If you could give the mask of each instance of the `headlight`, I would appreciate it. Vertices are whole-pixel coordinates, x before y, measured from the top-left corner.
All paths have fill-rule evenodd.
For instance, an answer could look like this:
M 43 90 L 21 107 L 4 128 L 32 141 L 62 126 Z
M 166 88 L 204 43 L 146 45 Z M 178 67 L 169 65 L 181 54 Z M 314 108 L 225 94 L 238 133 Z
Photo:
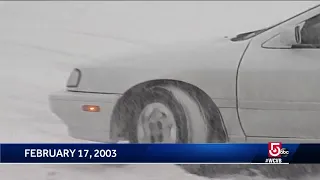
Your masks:
M 81 76 L 81 71 L 78 69 L 74 69 L 70 75 L 68 80 L 67 83 L 67 87 L 77 87 L 79 84 Z

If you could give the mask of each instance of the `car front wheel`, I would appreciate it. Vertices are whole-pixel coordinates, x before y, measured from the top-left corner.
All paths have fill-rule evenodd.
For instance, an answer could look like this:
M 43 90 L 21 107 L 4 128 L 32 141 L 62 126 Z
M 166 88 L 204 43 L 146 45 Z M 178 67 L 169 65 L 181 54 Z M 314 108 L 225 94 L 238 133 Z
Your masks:
M 198 143 L 221 142 L 226 142 L 227 137 L 221 123 L 214 123 L 216 127 L 212 127 L 212 123 L 208 123 L 210 116 L 206 115 L 205 111 L 195 98 L 177 87 L 170 85 L 166 86 L 158 86 L 145 89 L 131 98 L 131 103 L 133 106 L 130 111 L 132 119 L 128 121 L 129 139 L 130 143 Z M 191 165 L 184 164 L 180 166 L 189 173 L 197 174 L 205 168 L 205 165 L 189 164 Z M 221 119 L 217 119 L 217 121 L 221 121 Z
M 131 143 L 204 143 L 208 142 L 209 134 L 209 129 L 207 125 L 208 124 L 202 109 L 200 105 L 191 97 L 180 89 L 173 86 L 163 86 L 161 87 L 152 87 L 137 95 L 134 99 L 133 118 L 131 122 L 129 122 L 130 126 L 129 139 Z

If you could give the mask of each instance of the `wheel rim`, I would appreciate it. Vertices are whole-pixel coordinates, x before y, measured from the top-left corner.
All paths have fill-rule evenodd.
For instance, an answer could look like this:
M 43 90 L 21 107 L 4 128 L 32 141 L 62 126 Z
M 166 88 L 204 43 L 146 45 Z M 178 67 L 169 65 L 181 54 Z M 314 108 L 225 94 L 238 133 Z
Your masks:
M 138 122 L 137 132 L 138 140 L 139 143 L 175 143 L 177 139 L 177 128 L 173 113 L 170 109 L 163 104 L 159 103 L 151 103 L 146 106 L 142 111 L 139 117 Z

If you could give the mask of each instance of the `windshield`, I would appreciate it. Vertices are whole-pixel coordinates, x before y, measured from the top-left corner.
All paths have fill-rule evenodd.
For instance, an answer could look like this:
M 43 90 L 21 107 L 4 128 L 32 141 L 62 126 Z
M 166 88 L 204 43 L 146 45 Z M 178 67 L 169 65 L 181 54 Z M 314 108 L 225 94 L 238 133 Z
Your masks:
M 302 12 L 286 20 L 276 24 L 269 27 L 253 31 L 243 33 L 236 35 L 236 37 L 231 38 L 231 41 L 241 41 L 249 39 L 254 37 L 270 29 L 288 21 L 309 11 L 320 6 L 320 4 L 318 5 L 317 5 Z

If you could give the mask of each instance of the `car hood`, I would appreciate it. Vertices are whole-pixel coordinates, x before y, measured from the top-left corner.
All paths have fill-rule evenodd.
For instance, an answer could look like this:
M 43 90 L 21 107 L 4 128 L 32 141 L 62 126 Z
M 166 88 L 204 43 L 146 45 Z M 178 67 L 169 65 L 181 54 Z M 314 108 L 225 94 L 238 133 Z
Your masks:
M 147 52 L 138 53 L 134 55 L 126 55 L 123 57 L 113 58 L 97 64 L 89 66 L 83 66 L 78 68 L 81 72 L 81 79 L 78 87 L 69 89 L 75 91 L 82 91 L 102 93 L 118 93 L 122 94 L 130 88 L 140 83 L 157 79 L 166 79 L 177 80 L 192 84 L 205 91 L 209 91 L 208 94 L 212 96 L 219 97 L 223 96 L 234 97 L 235 87 L 236 73 L 239 61 L 249 42 L 249 41 L 232 42 L 227 38 L 219 38 L 214 41 L 187 43 L 180 45 L 171 45 L 159 50 L 151 50 Z M 229 93 L 225 90 L 212 90 L 212 86 L 218 86 L 219 89 L 223 88 L 232 89 Z
M 167 68 L 173 68 L 176 66 L 188 68 L 188 66 L 193 67 L 186 63 L 181 64 L 182 62 L 186 62 L 199 64 L 198 58 L 203 59 L 199 57 L 195 59 L 190 58 L 195 55 L 199 56 L 203 56 L 208 55 L 207 52 L 210 51 L 209 49 L 213 50 L 222 46 L 229 44 L 230 40 L 227 38 L 217 38 L 210 41 L 206 41 L 198 42 L 200 41 L 192 42 L 180 42 L 175 44 L 155 46 L 146 48 L 141 51 L 137 52 L 118 55 L 107 59 L 103 59 L 91 65 L 92 68 L 100 67 L 104 67 L 108 68 L 117 66 L 118 67 L 123 67 L 149 68 L 159 68 L 159 66 L 167 66 Z M 89 67 L 87 65 L 83 67 Z

